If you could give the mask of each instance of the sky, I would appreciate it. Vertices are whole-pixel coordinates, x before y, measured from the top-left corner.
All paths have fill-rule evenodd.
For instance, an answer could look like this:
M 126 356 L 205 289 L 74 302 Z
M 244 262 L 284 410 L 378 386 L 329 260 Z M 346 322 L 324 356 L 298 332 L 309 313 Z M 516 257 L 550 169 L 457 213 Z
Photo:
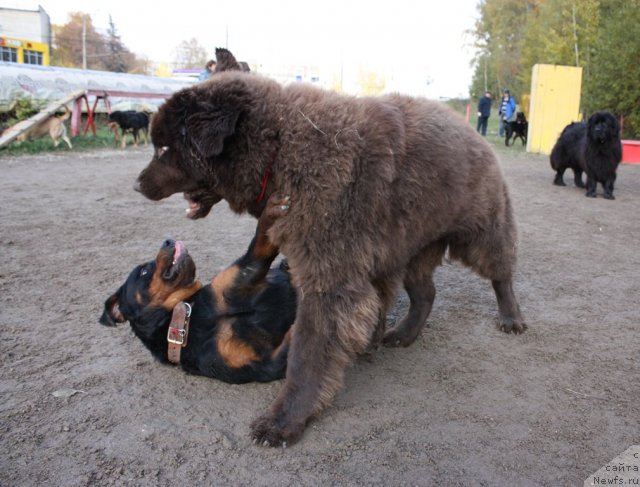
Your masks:
M 295 66 L 315 66 L 320 68 L 323 76 L 354 77 L 359 70 L 373 71 L 383 76 L 388 89 L 434 97 L 467 96 L 472 74 L 470 63 L 473 55 L 471 30 L 477 17 L 477 0 L 448 0 L 433 2 L 422 0 L 315 0 L 229 0 L 225 2 L 180 0 L 172 2 L 140 0 L 0 0 L 0 6 L 36 10 L 40 4 L 50 16 L 52 24 L 67 23 L 69 12 L 78 11 L 89 13 L 98 32 L 106 32 L 110 15 L 123 42 L 135 54 L 146 56 L 155 63 L 172 63 L 177 46 L 183 41 L 194 38 L 214 57 L 215 47 L 228 47 L 239 60 L 271 69 Z

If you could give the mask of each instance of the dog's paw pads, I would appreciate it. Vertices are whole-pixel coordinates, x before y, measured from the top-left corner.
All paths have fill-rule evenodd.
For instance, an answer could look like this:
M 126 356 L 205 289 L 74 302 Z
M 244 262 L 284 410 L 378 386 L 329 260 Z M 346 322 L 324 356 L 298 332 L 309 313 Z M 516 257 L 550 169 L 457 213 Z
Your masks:
M 286 422 L 277 419 L 268 414 L 254 421 L 251 426 L 251 435 L 254 444 L 260 445 L 264 447 L 281 447 L 285 448 L 294 443 L 300 438 L 304 430 L 304 425 L 291 425 L 287 426 Z
M 524 322 L 520 321 L 508 320 L 501 320 L 498 324 L 499 330 L 505 333 L 521 334 L 525 332 L 527 328 L 527 326 Z

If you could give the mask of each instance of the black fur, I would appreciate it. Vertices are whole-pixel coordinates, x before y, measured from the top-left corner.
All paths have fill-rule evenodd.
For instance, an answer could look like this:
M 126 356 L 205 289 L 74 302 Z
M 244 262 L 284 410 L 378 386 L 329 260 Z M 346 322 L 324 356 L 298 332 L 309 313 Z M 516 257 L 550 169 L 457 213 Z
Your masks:
M 137 266 L 118 290 L 106 300 L 100 323 L 108 327 L 128 320 L 134 333 L 160 362 L 168 364 L 167 347 L 167 335 L 172 315 L 165 302 L 157 302 L 151 290 L 157 293 L 159 279 L 169 298 L 175 293 L 191 287 L 196 291 L 185 300 L 192 308 L 187 344 L 181 351 L 180 365 L 186 372 L 218 379 L 230 383 L 263 382 L 283 378 L 286 370 L 289 343 L 288 332 L 296 315 L 296 296 L 285 264 L 273 269 L 268 269 L 277 252 L 268 255 L 260 254 L 256 237 L 245 255 L 220 274 L 228 273 L 223 286 L 217 284 L 216 278 L 207 286 L 195 288 L 195 265 L 185 250 L 177 263 L 171 263 L 175 254 L 176 242 L 169 240 L 163 244 L 156 260 Z
M 620 138 L 620 125 L 614 116 L 608 112 L 603 111 L 592 114 L 587 123 L 573 123 L 565 127 L 553 149 L 550 158 L 551 167 L 557 172 L 553 183 L 564 187 L 563 174 L 568 167 L 574 171 L 574 181 L 576 186 L 586 188 L 586 197 L 596 197 L 596 189 L 598 181 L 602 184 L 604 192 L 603 196 L 608 199 L 615 199 L 613 192 L 617 168 L 622 158 L 622 146 Z M 582 171 L 587 175 L 586 186 L 582 181 Z
M 149 115 L 143 112 L 138 112 L 132 110 L 128 111 L 115 111 L 109 114 L 109 122 L 114 122 L 121 128 L 122 145 L 123 149 L 126 144 L 126 133 L 132 133 L 135 145 L 137 145 L 139 141 L 139 132 L 142 131 L 145 141 L 145 146 L 148 142 L 148 132 L 150 120 Z
M 515 121 L 511 121 L 506 124 L 505 131 L 505 146 L 513 145 L 518 137 L 522 140 L 522 146 L 526 145 L 527 140 L 528 126 L 528 122 L 525 116 L 524 112 L 518 112 Z

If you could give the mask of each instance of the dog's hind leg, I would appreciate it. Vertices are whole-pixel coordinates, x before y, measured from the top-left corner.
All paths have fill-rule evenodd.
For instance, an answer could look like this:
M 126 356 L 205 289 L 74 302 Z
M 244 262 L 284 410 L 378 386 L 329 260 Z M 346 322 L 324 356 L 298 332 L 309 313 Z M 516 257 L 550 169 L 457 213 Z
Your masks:
M 404 285 L 410 300 L 410 304 L 408 312 L 396 326 L 388 331 L 384 337 L 384 345 L 394 347 L 398 346 L 407 347 L 413 343 L 422 329 L 431 311 L 436 292 L 433 280 L 433 274 L 436 267 L 441 264 L 442 258 L 446 250 L 446 244 L 442 242 L 437 242 L 422 250 L 419 254 L 410 261 L 405 272 Z
M 574 182 L 575 186 L 581 188 L 585 188 L 585 185 L 582 180 L 582 173 L 583 171 L 579 169 L 574 169 Z
M 509 201 L 507 205 L 502 215 L 496 215 L 493 222 L 476 234 L 472 240 L 461 243 L 452 243 L 449 248 L 449 254 L 452 259 L 458 259 L 482 276 L 491 280 L 499 308 L 499 329 L 507 333 L 522 333 L 527 329 L 513 290 L 513 278 L 517 257 L 517 232 Z
M 65 126 L 63 124 L 62 127 L 62 132 L 61 137 L 64 142 L 68 145 L 69 149 L 72 149 L 72 145 L 70 140 L 67 135 L 67 131 Z
M 381 308 L 378 323 L 372 337 L 371 342 L 365 352 L 365 355 L 370 353 L 378 348 L 378 346 L 382 343 L 386 329 L 386 321 L 387 313 L 393 304 L 397 293 L 398 283 L 399 279 L 395 277 L 386 277 L 388 278 L 375 279 L 372 283 L 376 290 L 381 303 Z
M 614 189 L 615 175 L 604 181 L 603 186 L 604 193 L 603 197 L 607 199 L 614 200 L 615 198 L 613 194 Z
M 566 169 L 566 167 L 561 167 L 556 170 L 556 175 L 553 182 L 554 185 L 562 186 L 566 186 L 566 184 L 563 179 L 563 176 Z
M 595 198 L 596 196 L 597 185 L 597 181 L 593 178 L 587 174 L 586 191 L 586 196 L 589 197 Z

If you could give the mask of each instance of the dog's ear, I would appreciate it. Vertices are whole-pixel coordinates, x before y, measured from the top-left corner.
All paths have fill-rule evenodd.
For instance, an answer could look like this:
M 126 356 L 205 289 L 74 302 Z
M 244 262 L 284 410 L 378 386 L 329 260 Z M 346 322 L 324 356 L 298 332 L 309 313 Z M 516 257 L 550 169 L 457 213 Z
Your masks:
M 119 293 L 115 293 L 106 300 L 103 313 L 99 321 L 102 325 L 114 327 L 118 323 L 122 323 L 126 321 L 119 308 Z
M 243 71 L 242 67 L 237 61 L 233 54 L 228 50 L 224 48 L 216 48 L 216 66 L 213 74 L 218 73 L 225 71 Z
M 223 151 L 225 139 L 234 134 L 241 111 L 240 105 L 233 103 L 224 103 L 223 105 L 215 106 L 204 106 L 202 110 L 192 114 L 187 118 L 186 125 L 186 135 L 202 156 L 209 157 L 220 155 Z

